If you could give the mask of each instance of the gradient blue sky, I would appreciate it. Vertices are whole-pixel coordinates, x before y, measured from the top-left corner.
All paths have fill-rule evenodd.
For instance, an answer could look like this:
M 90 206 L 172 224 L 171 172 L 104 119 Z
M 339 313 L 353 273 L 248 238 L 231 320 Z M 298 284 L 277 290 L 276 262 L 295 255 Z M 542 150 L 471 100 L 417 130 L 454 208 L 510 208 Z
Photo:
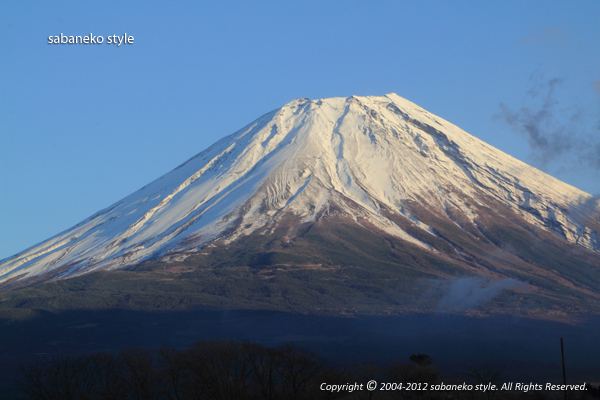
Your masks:
M 496 1 L 368 1 L 122 2 L 2 2 L 0 9 L 0 259 L 8 257 L 66 229 L 149 183 L 215 142 L 262 115 L 294 99 L 397 93 L 496 147 L 592 194 L 600 193 L 600 2 Z M 47 36 L 60 35 L 133 35 L 134 45 L 47 45 Z

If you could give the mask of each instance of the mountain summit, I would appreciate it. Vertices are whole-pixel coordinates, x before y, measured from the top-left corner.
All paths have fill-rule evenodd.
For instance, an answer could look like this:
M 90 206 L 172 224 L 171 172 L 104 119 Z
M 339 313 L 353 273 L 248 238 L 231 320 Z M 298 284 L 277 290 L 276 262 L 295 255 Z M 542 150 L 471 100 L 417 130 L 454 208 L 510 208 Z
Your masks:
M 64 232 L 0 262 L 0 282 L 7 288 L 46 280 L 68 278 L 95 271 L 129 268 L 148 260 L 164 260 L 197 256 L 214 246 L 229 246 L 253 236 L 263 246 L 244 250 L 254 254 L 253 264 L 264 262 L 264 254 L 288 254 L 287 263 L 330 265 L 344 263 L 306 250 L 294 251 L 294 245 L 309 230 L 329 230 L 341 252 L 368 254 L 370 244 L 343 242 L 344 230 L 351 229 L 386 238 L 395 252 L 408 252 L 444 264 L 458 266 L 465 272 L 493 277 L 511 277 L 536 283 L 535 277 L 559 282 L 570 287 L 580 287 L 579 269 L 574 272 L 559 258 L 566 254 L 581 268 L 598 268 L 600 247 L 597 199 L 506 154 L 395 94 L 378 97 L 352 97 L 315 100 L 297 99 L 265 115 L 235 133 L 224 138 L 164 176 Z M 457 272 L 443 272 L 424 261 L 418 263 L 433 276 L 451 276 Z M 587 281 L 581 289 L 597 294 Z M 562 267 L 547 265 L 550 261 L 559 263 Z

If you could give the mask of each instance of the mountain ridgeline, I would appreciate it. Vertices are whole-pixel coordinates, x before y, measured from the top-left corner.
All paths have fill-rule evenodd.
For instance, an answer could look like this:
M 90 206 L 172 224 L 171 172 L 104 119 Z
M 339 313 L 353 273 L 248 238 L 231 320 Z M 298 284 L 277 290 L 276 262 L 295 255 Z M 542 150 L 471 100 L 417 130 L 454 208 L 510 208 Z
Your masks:
M 391 313 L 423 310 L 460 309 L 568 315 L 575 312 L 600 313 L 600 208 L 596 198 L 554 178 L 494 148 L 396 94 L 379 97 L 353 97 L 315 100 L 299 99 L 265 115 L 127 197 L 64 232 L 0 262 L 0 286 L 6 291 L 44 282 L 56 285 L 67 277 L 97 282 L 86 274 L 97 272 L 110 281 L 106 271 L 131 270 L 146 277 L 152 290 L 203 293 L 191 303 L 218 305 L 223 292 L 210 292 L 226 282 L 237 282 L 236 296 L 247 301 L 239 307 L 339 313 Z M 197 282 L 194 289 L 155 287 L 157 281 L 169 285 Z

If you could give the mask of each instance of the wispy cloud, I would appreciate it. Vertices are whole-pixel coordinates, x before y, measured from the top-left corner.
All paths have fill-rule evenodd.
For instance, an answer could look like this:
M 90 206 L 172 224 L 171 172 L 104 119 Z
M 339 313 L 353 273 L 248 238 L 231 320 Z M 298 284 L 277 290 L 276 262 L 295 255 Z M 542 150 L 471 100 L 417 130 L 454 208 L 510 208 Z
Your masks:
M 514 132 L 526 137 L 534 157 L 543 167 L 547 166 L 548 162 L 564 153 L 568 152 L 572 149 L 574 144 L 572 134 L 566 125 L 560 124 L 555 116 L 558 102 L 555 97 L 556 87 L 564 81 L 560 78 L 553 78 L 545 82 L 534 82 L 526 93 L 526 97 L 536 103 L 531 106 L 526 106 L 514 111 L 504 103 L 500 103 L 500 112 L 494 115 L 495 119 L 504 121 Z M 578 111 L 569 116 L 570 120 L 576 119 L 579 115 Z M 536 101 L 539 97 L 542 102 Z
M 438 306 L 438 311 L 458 310 L 462 310 L 476 307 L 485 304 L 499 294 L 501 291 L 509 289 L 517 289 L 528 290 L 528 285 L 515 279 L 509 278 L 500 280 L 490 281 L 480 277 L 471 277 L 467 278 L 459 278 L 452 281 L 447 292 L 442 298 Z
M 492 117 L 507 124 L 512 131 L 526 138 L 530 148 L 530 158 L 540 167 L 545 169 L 552 163 L 563 168 L 568 167 L 575 167 L 596 170 L 600 170 L 600 139 L 598 134 L 600 126 L 591 127 L 586 125 L 584 120 L 590 117 L 579 105 L 573 104 L 569 105 L 559 104 L 557 92 L 566 79 L 558 77 L 545 80 L 539 70 L 530 76 L 530 84 L 525 94 L 525 105 L 518 109 L 509 106 L 504 103 L 499 104 L 499 112 Z

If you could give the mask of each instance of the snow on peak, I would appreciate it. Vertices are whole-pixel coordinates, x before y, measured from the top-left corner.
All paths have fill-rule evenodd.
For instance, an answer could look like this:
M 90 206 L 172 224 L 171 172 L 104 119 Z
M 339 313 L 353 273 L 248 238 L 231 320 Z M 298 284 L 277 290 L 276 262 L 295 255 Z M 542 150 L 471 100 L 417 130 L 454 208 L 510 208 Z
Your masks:
M 64 232 L 0 263 L 0 284 L 13 278 L 24 279 L 53 272 L 59 276 L 73 276 L 100 269 L 109 270 L 133 265 L 143 260 L 172 252 L 199 248 L 218 238 L 232 240 L 276 221 L 286 211 L 308 222 L 327 214 L 332 205 L 357 221 L 362 219 L 384 231 L 433 252 L 429 245 L 411 236 L 382 213 L 382 207 L 402 213 L 403 205 L 410 201 L 427 203 L 427 207 L 443 209 L 448 202 L 469 212 L 465 199 L 478 202 L 478 195 L 484 193 L 511 207 L 532 223 L 545 229 L 552 229 L 565 239 L 596 251 L 600 251 L 597 233 L 578 222 L 572 211 L 591 196 L 509 156 L 394 93 L 383 96 L 355 96 L 314 100 L 298 99 L 259 118 L 235 133 L 224 138 L 170 172 L 122 200 Z M 431 228 L 410 216 L 416 225 L 432 234 Z

